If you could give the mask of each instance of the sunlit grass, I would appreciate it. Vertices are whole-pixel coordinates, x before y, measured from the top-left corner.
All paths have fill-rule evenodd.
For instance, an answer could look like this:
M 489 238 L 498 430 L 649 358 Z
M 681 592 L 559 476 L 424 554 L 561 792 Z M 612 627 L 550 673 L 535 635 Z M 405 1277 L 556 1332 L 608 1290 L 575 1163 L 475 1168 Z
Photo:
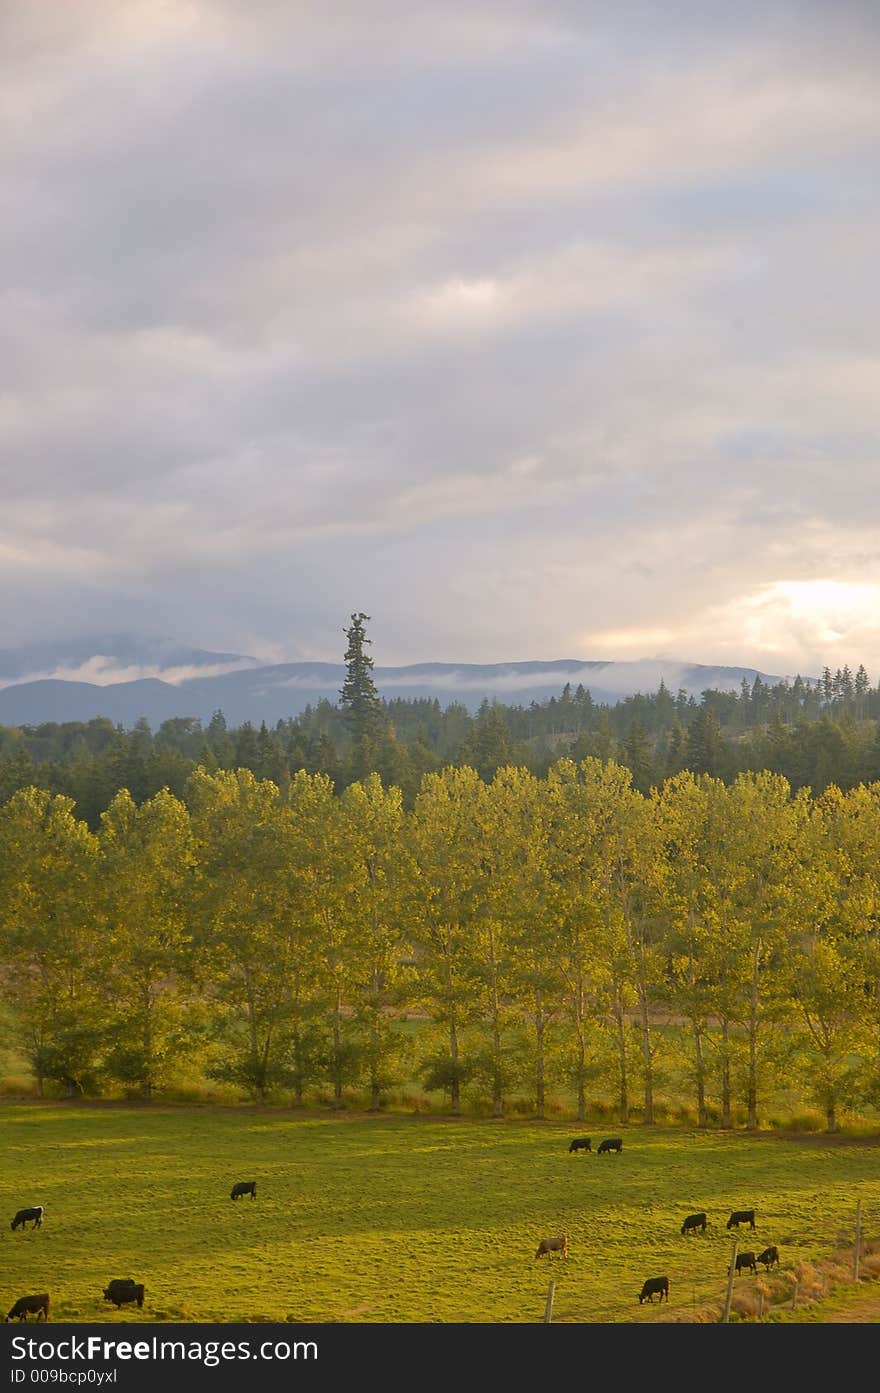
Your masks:
M 626 1322 L 662 1319 L 723 1299 L 732 1238 L 724 1226 L 731 1208 L 756 1207 L 759 1229 L 739 1235 L 741 1246 L 778 1245 L 783 1265 L 822 1258 L 847 1234 L 852 1241 L 856 1200 L 861 1198 L 864 1233 L 880 1231 L 880 1144 L 840 1144 L 663 1129 L 606 1129 L 625 1136 L 621 1155 L 568 1154 L 570 1123 L 308 1116 L 233 1110 L 23 1104 L 0 1106 L 0 1301 L 4 1313 L 21 1294 L 49 1290 L 54 1320 L 217 1320 L 528 1322 L 542 1320 L 549 1278 L 556 1280 L 555 1321 Z M 110 1278 L 130 1276 L 146 1285 L 145 1307 L 114 1310 L 100 1296 Z M 637 1305 L 643 1279 L 665 1273 L 670 1279 L 670 1309 Z M 42 1230 L 10 1233 L 9 1222 L 17 1207 L 39 1203 L 46 1207 Z M 569 1232 L 570 1258 L 534 1258 L 539 1238 L 564 1229 Z M 703 1208 L 711 1219 L 709 1233 L 683 1238 L 679 1232 L 683 1215 Z M 256 1178 L 258 1199 L 229 1200 L 232 1183 Z

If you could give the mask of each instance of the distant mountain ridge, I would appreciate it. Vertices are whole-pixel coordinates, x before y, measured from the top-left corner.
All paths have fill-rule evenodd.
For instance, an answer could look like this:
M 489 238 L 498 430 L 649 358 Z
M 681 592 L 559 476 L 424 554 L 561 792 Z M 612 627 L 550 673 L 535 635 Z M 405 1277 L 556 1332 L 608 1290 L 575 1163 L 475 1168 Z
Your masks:
M 164 674 L 164 681 L 178 681 L 192 671 L 211 671 L 260 665 L 256 658 L 232 653 L 219 653 L 193 648 L 166 637 L 141 637 L 128 634 L 104 634 L 92 636 L 30 643 L 9 649 L 0 649 L 0 688 L 12 683 L 34 682 L 44 680 L 92 681 L 99 685 Z
M 335 705 L 345 676 L 345 663 L 299 662 L 262 665 L 254 657 L 189 648 L 168 639 L 141 639 L 128 635 L 104 636 L 0 651 L 0 725 L 27 725 L 106 718 L 129 729 L 142 717 L 155 729 L 165 720 L 180 717 L 198 718 L 206 725 L 215 710 L 222 710 L 229 726 L 264 722 L 270 726 L 326 699 Z M 680 688 L 698 698 L 704 689 L 738 690 L 744 678 L 773 684 L 785 679 L 753 668 L 695 664 L 656 659 L 633 661 L 559 659 L 483 664 L 433 662 L 394 667 L 374 667 L 373 677 L 382 698 L 437 699 L 443 707 L 457 701 L 474 712 L 485 698 L 521 706 L 558 696 L 566 684 L 587 688 L 597 703 L 615 704 L 626 696 L 656 691 L 662 680 L 674 695 Z M 77 680 L 94 672 L 99 681 Z

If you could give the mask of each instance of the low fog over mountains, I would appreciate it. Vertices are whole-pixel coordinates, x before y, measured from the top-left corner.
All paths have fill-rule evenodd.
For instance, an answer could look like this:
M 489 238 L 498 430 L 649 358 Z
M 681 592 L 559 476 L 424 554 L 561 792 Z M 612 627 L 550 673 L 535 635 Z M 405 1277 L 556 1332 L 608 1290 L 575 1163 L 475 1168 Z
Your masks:
M 36 644 L 0 651 L 0 725 L 22 725 L 107 718 L 130 729 L 142 717 L 155 729 L 166 719 L 193 716 L 207 724 L 215 710 L 222 710 L 229 725 L 266 722 L 270 726 L 325 698 L 335 705 L 345 676 L 344 663 L 299 662 L 264 665 L 251 656 L 192 649 L 168 639 L 143 639 L 128 635 L 105 635 L 92 638 Z M 563 659 L 489 664 L 425 663 L 399 667 L 375 667 L 372 675 L 383 698 L 436 698 L 442 707 L 458 701 L 474 712 L 485 698 L 518 705 L 540 702 L 560 693 L 566 683 L 587 688 L 596 702 L 613 704 L 632 693 L 656 691 L 662 679 L 674 694 L 681 688 L 698 697 L 705 688 L 738 689 L 744 676 L 751 683 L 757 675 L 770 684 L 783 679 L 751 668 L 722 667 L 661 660 L 617 661 Z

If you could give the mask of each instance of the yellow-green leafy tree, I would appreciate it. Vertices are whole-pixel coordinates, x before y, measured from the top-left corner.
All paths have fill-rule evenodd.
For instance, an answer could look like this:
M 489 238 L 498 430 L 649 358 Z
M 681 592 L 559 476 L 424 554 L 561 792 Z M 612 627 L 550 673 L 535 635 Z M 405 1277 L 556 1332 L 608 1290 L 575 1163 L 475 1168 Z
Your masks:
M 212 773 L 200 766 L 193 772 L 188 792 L 196 854 L 194 941 L 202 987 L 213 1006 L 216 1028 L 215 1056 L 208 1069 L 211 1076 L 237 1084 L 261 1101 L 278 1088 L 296 1085 L 296 1070 L 290 1059 L 295 1028 L 311 983 L 310 946 L 293 892 L 291 823 L 274 782 L 257 779 L 248 769 Z
M 638 949 L 643 931 L 641 890 L 642 854 L 638 838 L 645 830 L 644 799 L 631 786 L 631 771 L 617 764 L 588 756 L 578 765 L 577 797 L 582 865 L 579 891 L 588 905 L 591 946 L 590 964 L 596 1003 L 610 1024 L 616 1058 L 619 1121 L 627 1123 L 630 1113 L 630 1055 L 628 1039 L 630 1019 L 634 1011 L 640 1024 L 650 980 L 647 961 L 640 963 Z M 651 1070 L 653 1046 L 650 1033 L 642 1033 L 642 1046 L 647 1048 L 645 1088 L 647 1101 L 651 1098 Z
M 489 1037 L 488 1058 L 493 1116 L 503 1114 L 505 1092 L 527 1067 L 537 1117 L 545 1116 L 550 1055 L 548 1031 L 559 1012 L 559 969 L 552 939 L 552 920 L 547 891 L 546 830 L 546 786 L 523 767 L 505 766 L 496 770 L 480 809 L 484 843 L 485 894 L 472 937 L 475 979 L 480 983 L 484 1018 Z M 523 1051 L 518 1048 L 517 1016 L 527 1021 Z
M 321 774 L 310 775 L 301 770 L 292 779 L 289 794 L 289 812 L 294 833 L 293 884 L 313 950 L 317 995 L 329 1032 L 324 1061 L 332 1085 L 334 1106 L 342 1108 L 345 1084 L 357 1082 L 361 1053 L 354 1026 L 360 922 L 351 902 L 361 869 L 350 821 L 334 793 L 332 780 Z
M 727 985 L 734 988 L 737 1016 L 746 1036 L 745 1099 L 748 1129 L 758 1129 L 759 1085 L 774 1033 L 791 1015 L 791 1002 L 784 966 L 787 940 L 799 930 L 807 901 L 802 882 L 808 851 L 809 792 L 805 789 L 793 796 L 785 777 L 765 771 L 742 774 L 723 792 L 728 816 L 722 856 L 718 859 L 719 931 L 724 935 L 729 973 Z
M 0 809 L 0 965 L 7 1000 L 12 1004 L 16 1041 L 28 1060 L 42 1094 L 45 1080 L 59 1082 L 68 1096 L 97 1087 L 106 1019 L 101 977 L 105 948 L 103 926 L 96 906 L 98 842 L 86 825 L 75 817 L 73 799 L 28 786 L 12 795 Z
M 169 1078 L 193 1047 L 193 1012 L 188 1012 L 195 856 L 190 817 L 186 805 L 166 789 L 137 806 L 127 789 L 122 789 L 102 815 L 99 835 L 101 882 L 100 900 L 106 931 L 103 983 L 111 1015 L 107 1068 L 115 1078 L 138 1087 L 141 1097 L 148 1100 Z
M 601 1022 L 606 1008 L 595 964 L 595 942 L 600 912 L 595 886 L 592 833 L 589 823 L 589 809 L 583 806 L 583 787 L 578 766 L 572 759 L 561 759 L 549 768 L 546 783 L 547 904 L 553 927 L 561 985 L 561 1012 L 571 1044 L 564 1057 L 575 1094 L 578 1121 L 586 1118 L 587 1084 L 598 1076 L 601 1066 Z
M 718 929 L 719 920 L 714 869 L 718 859 L 712 837 L 721 823 L 712 817 L 722 785 L 717 780 L 685 771 L 671 777 L 651 796 L 660 845 L 660 894 L 668 954 L 668 1001 L 673 1011 L 689 1023 L 693 1050 L 692 1070 L 698 1126 L 709 1126 L 710 1055 L 715 1022 L 732 1019 L 724 1000 L 723 944 Z M 728 1111 L 730 1107 L 728 1067 Z
M 378 1111 L 389 1087 L 398 1080 L 399 1060 L 404 1041 L 398 1020 L 407 1000 L 408 975 L 404 963 L 408 948 L 401 935 L 401 903 L 405 870 L 402 841 L 403 812 L 401 788 L 394 786 L 385 788 L 377 774 L 371 774 L 362 782 L 351 784 L 339 798 L 343 832 L 353 851 L 352 876 L 344 908 L 345 918 L 351 923 L 352 962 L 351 966 L 353 1019 L 370 1093 L 370 1111 Z
M 792 937 L 790 947 L 791 993 L 808 1040 L 810 1059 L 806 1075 L 811 1093 L 825 1111 L 827 1131 L 837 1131 L 841 1105 L 872 1101 L 872 1094 L 879 1097 L 880 991 L 880 784 L 860 785 L 844 794 L 835 784 L 828 787 L 811 808 L 812 843 L 807 884 L 810 898 L 800 932 Z
M 411 870 L 405 908 L 406 933 L 412 945 L 418 993 L 429 1016 L 445 1035 L 445 1047 L 426 1064 L 425 1085 L 448 1093 L 452 1115 L 461 1115 L 462 1089 L 472 1066 L 462 1051 L 462 1034 L 468 1024 L 479 1017 L 482 989 L 473 969 L 475 935 L 485 916 L 487 889 L 484 830 L 481 814 L 486 789 L 478 774 L 468 767 L 447 768 L 424 777 L 407 828 L 407 853 Z

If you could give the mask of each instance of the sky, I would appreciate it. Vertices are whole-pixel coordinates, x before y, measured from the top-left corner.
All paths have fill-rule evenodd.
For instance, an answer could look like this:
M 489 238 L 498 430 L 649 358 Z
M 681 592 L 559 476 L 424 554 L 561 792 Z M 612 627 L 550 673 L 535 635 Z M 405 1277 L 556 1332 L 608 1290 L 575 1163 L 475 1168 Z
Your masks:
M 780 675 L 862 664 L 880 680 L 880 10 L 874 0 L 698 0 L 322 0 L 65 0 L 65 4 L 0 3 L 0 646 L 98 631 L 145 633 L 266 660 L 341 660 L 351 614 L 364 611 L 376 664 L 657 658 L 751 666 Z

